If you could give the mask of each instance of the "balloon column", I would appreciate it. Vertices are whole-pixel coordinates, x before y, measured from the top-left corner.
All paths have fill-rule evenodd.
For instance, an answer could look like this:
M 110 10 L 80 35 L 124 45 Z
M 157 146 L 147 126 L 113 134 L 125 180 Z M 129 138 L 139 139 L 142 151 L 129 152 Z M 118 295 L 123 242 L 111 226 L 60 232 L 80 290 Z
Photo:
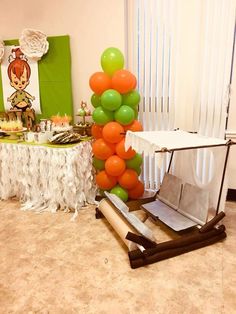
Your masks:
M 94 73 L 90 78 L 89 83 L 90 87 L 94 93 L 91 97 L 91 102 L 94 108 L 92 116 L 95 123 L 92 127 L 92 134 L 95 139 L 93 146 L 93 164 L 97 171 L 96 178 L 96 182 L 99 187 L 101 192 L 105 190 L 116 195 L 124 201 L 142 196 L 144 189 L 144 185 L 138 178 L 141 172 L 142 156 L 130 148 L 125 152 L 125 133 L 127 130 L 136 131 L 142 131 L 142 124 L 137 120 L 138 106 L 140 99 L 139 91 L 135 90 L 136 86 L 136 77 L 130 72 L 124 69 L 124 59 L 123 55 L 119 49 L 111 47 L 105 50 L 101 57 L 101 64 L 103 71 Z

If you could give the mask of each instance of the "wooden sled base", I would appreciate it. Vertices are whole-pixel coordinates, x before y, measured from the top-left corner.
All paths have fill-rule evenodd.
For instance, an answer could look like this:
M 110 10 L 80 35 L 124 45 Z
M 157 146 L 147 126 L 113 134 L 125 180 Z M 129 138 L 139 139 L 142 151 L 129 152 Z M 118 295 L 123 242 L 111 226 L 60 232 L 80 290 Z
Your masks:
M 155 263 L 159 261 L 173 257 L 195 250 L 212 244 L 225 238 L 226 238 L 225 226 L 223 224 L 217 228 L 213 228 L 213 229 L 205 233 L 197 232 L 194 234 L 187 236 L 183 236 L 182 238 L 165 242 L 158 244 L 153 248 L 149 248 L 142 252 L 139 250 L 130 251 L 128 254 L 130 262 L 131 268 L 135 269 L 136 268 L 150 264 Z
M 225 212 L 221 212 L 218 214 L 203 226 L 199 229 L 189 233 L 189 234 L 181 237 L 181 238 L 160 243 L 151 248 L 145 247 L 145 249 L 142 253 L 139 249 L 132 251 L 128 252 L 131 268 L 136 268 L 150 264 L 155 263 L 159 261 L 173 257 L 198 249 L 212 244 L 226 238 L 225 226 L 223 225 L 216 227 L 216 224 L 220 222 L 225 216 Z M 135 241 L 130 238 L 130 240 Z M 126 236 L 129 238 L 129 235 Z
M 216 226 L 225 216 L 225 212 L 221 212 L 213 218 L 200 228 L 196 228 L 185 235 L 182 235 L 180 238 L 160 243 L 158 243 L 149 240 L 141 235 L 138 235 L 132 232 L 127 232 L 126 239 L 144 248 L 144 250 L 136 249 L 128 252 L 129 259 L 131 268 L 134 269 L 147 265 L 155 263 L 159 261 L 174 257 L 200 248 L 213 244 L 226 238 L 225 225 Z M 95 215 L 96 219 L 105 217 L 101 211 L 97 207 Z
M 95 218 L 98 219 L 104 218 L 104 216 L 100 210 L 96 207 L 95 210 Z

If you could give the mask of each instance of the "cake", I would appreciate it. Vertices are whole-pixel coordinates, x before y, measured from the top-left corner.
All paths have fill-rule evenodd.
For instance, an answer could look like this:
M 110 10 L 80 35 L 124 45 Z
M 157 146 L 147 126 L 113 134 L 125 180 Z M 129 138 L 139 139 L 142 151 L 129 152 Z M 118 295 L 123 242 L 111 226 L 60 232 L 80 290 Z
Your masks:
M 5 120 L 0 122 L 0 127 L 2 131 L 10 132 L 15 131 L 19 131 L 19 132 L 23 130 L 23 126 L 22 121 L 18 120 L 14 120 L 6 121 Z
M 58 133 L 72 130 L 72 126 L 70 125 L 69 124 L 71 120 L 71 117 L 66 115 L 65 116 L 61 116 L 57 115 L 51 117 L 52 125 L 52 131 L 56 132 Z

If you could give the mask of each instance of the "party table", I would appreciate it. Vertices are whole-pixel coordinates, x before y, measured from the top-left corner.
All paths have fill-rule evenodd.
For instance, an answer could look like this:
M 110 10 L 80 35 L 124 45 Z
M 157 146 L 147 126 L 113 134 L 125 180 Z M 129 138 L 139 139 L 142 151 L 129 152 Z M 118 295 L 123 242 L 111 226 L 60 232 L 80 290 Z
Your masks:
M 21 208 L 25 210 L 46 211 L 55 212 L 59 209 L 68 211 L 71 210 L 77 213 L 80 208 L 88 203 L 94 203 L 96 191 L 92 166 L 92 150 L 90 141 L 85 141 L 72 145 L 41 145 L 29 144 L 24 142 L 18 143 L 17 141 L 2 139 L 0 141 L 0 199 L 6 200 L 12 197 L 17 197 L 21 202 Z

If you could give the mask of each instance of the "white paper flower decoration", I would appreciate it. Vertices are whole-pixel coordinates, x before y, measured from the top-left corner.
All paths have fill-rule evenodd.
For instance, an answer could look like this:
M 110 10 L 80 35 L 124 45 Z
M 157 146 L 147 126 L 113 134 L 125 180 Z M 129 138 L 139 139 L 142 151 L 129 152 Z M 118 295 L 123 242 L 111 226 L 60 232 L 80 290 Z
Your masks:
M 49 46 L 46 35 L 40 31 L 31 29 L 24 29 L 22 32 L 21 36 L 19 39 L 20 48 L 21 50 L 27 57 L 32 59 L 36 61 L 40 60 L 43 55 L 47 53 Z
M 1 39 L 0 42 L 0 64 L 1 62 L 1 61 L 4 55 L 4 43 Z

